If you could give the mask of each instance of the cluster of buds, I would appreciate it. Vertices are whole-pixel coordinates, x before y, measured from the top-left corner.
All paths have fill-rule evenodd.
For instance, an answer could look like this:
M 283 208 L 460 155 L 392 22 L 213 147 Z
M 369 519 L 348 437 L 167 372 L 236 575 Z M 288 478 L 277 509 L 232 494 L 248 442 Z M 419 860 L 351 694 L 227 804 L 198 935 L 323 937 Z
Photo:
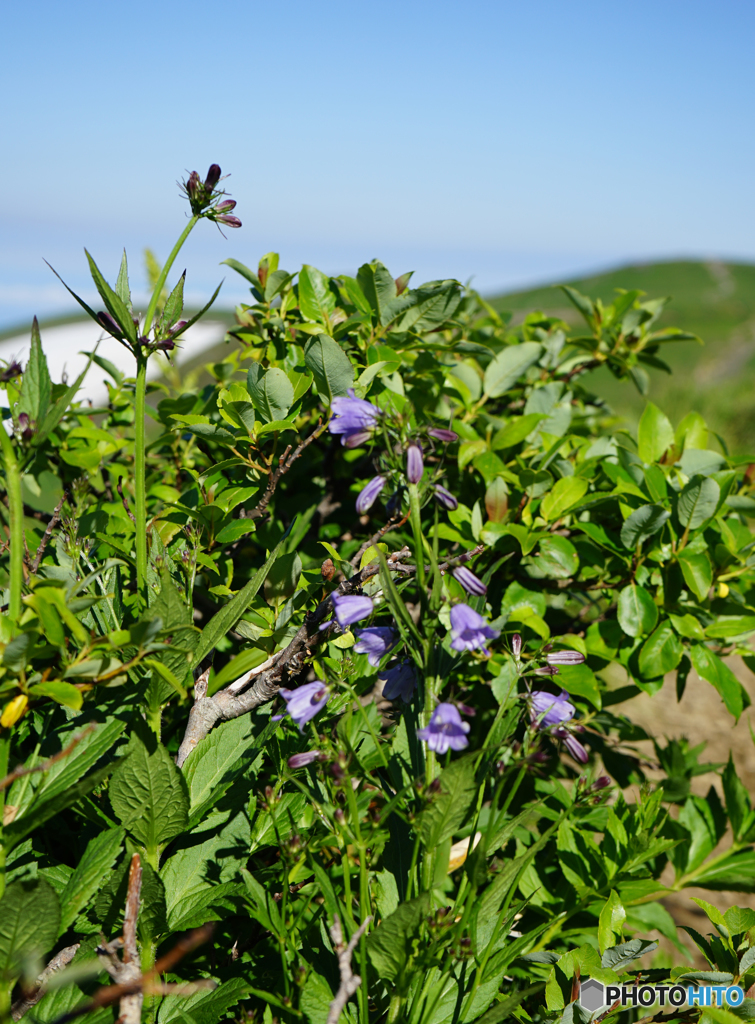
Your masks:
M 223 190 L 216 189 L 221 177 L 221 168 L 216 164 L 212 164 L 203 182 L 196 171 L 192 171 L 186 181 L 181 186 L 189 201 L 194 216 L 202 216 L 236 229 L 242 226 L 241 221 L 230 212 L 236 207 L 236 201 L 220 198 L 226 194 Z
M 8 365 L 0 374 L 0 383 L 6 383 L 21 375 L 23 371 L 20 363 L 13 358 Z

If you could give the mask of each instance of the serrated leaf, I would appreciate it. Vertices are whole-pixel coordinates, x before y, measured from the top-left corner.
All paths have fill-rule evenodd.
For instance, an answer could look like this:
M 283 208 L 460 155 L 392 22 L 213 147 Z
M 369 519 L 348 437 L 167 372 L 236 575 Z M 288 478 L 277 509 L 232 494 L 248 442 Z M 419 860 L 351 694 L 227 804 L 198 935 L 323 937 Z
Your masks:
M 49 407 L 52 391 L 52 384 L 45 355 L 42 348 L 38 322 L 34 316 L 31 335 L 31 343 L 29 359 L 23 374 L 22 383 L 17 408 L 19 413 L 26 413 L 29 417 L 38 426 L 43 422 Z
M 183 295 L 186 273 L 185 269 L 166 301 L 160 320 L 157 333 L 161 335 L 165 334 L 174 323 L 179 320 L 183 309 L 184 300 Z
M 136 327 L 126 304 L 108 284 L 89 252 L 85 248 L 85 253 L 88 261 L 91 275 L 97 289 L 108 311 L 134 347 L 137 341 L 137 332 Z
M 123 254 L 115 289 L 117 295 L 125 305 L 130 313 L 132 311 L 132 303 L 129 283 L 126 251 L 124 247 Z
M 425 892 L 418 897 L 402 904 L 391 914 L 368 936 L 367 947 L 370 958 L 380 977 L 393 981 L 407 968 L 412 952 L 413 941 L 423 920 L 427 916 L 431 905 L 429 893 Z
M 101 833 L 90 841 L 81 859 L 76 866 L 61 896 L 61 916 L 60 927 L 61 935 L 73 923 L 76 917 L 98 890 L 104 877 L 109 873 L 122 848 L 124 829 L 117 827 Z
M 417 819 L 416 826 L 418 834 L 425 848 L 433 849 L 450 837 L 459 829 L 469 813 L 472 799 L 477 790 L 477 783 L 475 777 L 475 757 L 466 756 L 454 761 L 450 766 L 442 771 L 439 777 L 440 791 L 433 798 L 429 806 L 422 811 Z
M 183 777 L 162 743 L 154 741 L 151 750 L 139 733 L 132 734 L 126 758 L 116 767 L 110 782 L 109 795 L 114 813 L 125 828 L 150 851 L 159 849 L 160 844 L 181 833 L 188 824 L 188 794 Z
M 59 900 L 54 890 L 43 878 L 13 882 L 9 885 L 0 899 L 0 976 L 4 987 L 19 975 L 25 962 L 30 959 L 40 958 L 51 949 L 58 935 L 60 916 Z

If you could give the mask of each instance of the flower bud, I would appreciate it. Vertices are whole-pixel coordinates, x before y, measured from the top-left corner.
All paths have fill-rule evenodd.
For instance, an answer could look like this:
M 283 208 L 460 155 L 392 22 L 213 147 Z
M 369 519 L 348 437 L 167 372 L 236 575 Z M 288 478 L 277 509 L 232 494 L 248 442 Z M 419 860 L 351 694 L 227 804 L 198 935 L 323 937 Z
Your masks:
M 426 431 L 428 435 L 444 443 L 451 443 L 458 440 L 458 434 L 452 430 L 439 428 L 431 428 Z
M 458 501 L 452 493 L 440 485 L 435 485 L 435 497 L 442 506 L 449 510 L 456 510 L 458 507 Z
M 112 316 L 104 311 L 97 312 L 97 318 L 102 327 L 112 335 L 117 338 L 123 338 L 123 332 Z
M 612 780 L 607 776 L 604 775 L 599 777 L 595 780 L 590 788 L 593 790 L 601 790 L 606 788 L 612 785 Z
M 469 569 L 465 565 L 460 565 L 453 569 L 452 573 L 454 577 L 464 588 L 468 593 L 478 596 L 484 596 L 487 592 L 487 586 Z
M 236 201 L 228 199 L 223 201 L 219 203 L 215 206 L 215 210 L 219 213 L 230 213 L 234 209 L 237 204 Z
M 422 477 L 424 472 L 423 452 L 421 444 L 415 440 L 409 446 L 407 450 L 407 479 L 412 484 L 418 484 Z
M 305 751 L 291 756 L 288 760 L 288 766 L 292 769 L 303 767 L 312 763 L 318 759 L 320 755 L 318 751 Z
M 239 218 L 231 215 L 225 215 L 221 214 L 214 219 L 224 224 L 229 227 L 235 228 L 239 228 L 243 225 Z
M 549 676 L 554 676 L 559 674 L 559 669 L 555 666 L 548 665 L 535 669 L 535 674 Z
M 335 821 L 340 825 L 344 823 L 346 817 L 343 809 L 339 807 L 335 810 L 334 815 Z
M 200 183 L 199 177 L 196 171 L 192 171 L 186 183 L 186 192 L 191 200 L 195 199 Z
M 18 376 L 22 373 L 22 366 L 13 358 L 2 373 L 0 373 L 0 382 L 6 383 Z
M 385 486 L 385 477 L 378 475 L 373 478 L 362 490 L 358 496 L 356 502 L 356 511 L 361 515 L 368 511 L 375 502 Z
M 518 659 L 521 653 L 522 647 L 522 638 L 520 634 L 516 633 L 511 637 L 511 646 L 514 657 Z
M 204 183 L 206 188 L 210 190 L 214 190 L 221 176 L 221 168 L 216 164 L 212 164 L 209 169 Z
M 555 651 L 547 653 L 546 658 L 549 665 L 575 665 L 582 664 L 585 660 L 585 656 L 577 651 L 569 649 L 565 650 Z

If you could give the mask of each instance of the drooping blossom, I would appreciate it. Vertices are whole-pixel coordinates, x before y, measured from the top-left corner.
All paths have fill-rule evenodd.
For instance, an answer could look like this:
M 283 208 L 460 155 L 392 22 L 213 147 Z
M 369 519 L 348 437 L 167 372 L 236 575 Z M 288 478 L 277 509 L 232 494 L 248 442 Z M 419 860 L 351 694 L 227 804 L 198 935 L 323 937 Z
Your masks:
M 356 510 L 360 515 L 366 513 L 372 506 L 382 491 L 386 482 L 383 476 L 378 475 L 371 479 L 358 496 L 356 502 Z
M 463 603 L 452 606 L 450 617 L 452 638 L 451 647 L 457 651 L 481 649 L 486 655 L 490 654 L 484 641 L 497 638 L 501 633 L 489 626 L 485 619 L 470 607 Z
M 441 703 L 434 709 L 428 726 L 417 731 L 418 738 L 425 741 L 430 749 L 441 755 L 450 749 L 460 751 L 468 746 L 468 740 L 466 735 L 470 729 L 469 724 L 462 721 L 461 716 L 456 706 L 450 703 Z
M 341 435 L 341 444 L 352 449 L 368 439 L 380 414 L 380 410 L 373 404 L 365 400 L 356 398 L 354 388 L 349 388 L 347 397 L 335 397 L 331 404 L 332 416 L 327 428 L 332 434 Z
M 546 691 L 534 691 L 529 695 L 530 713 L 531 723 L 540 729 L 545 729 L 560 725 L 564 722 L 569 721 L 574 717 L 575 708 L 569 701 L 569 695 L 566 690 L 562 690 L 558 696 Z
M 422 477 L 424 472 L 423 450 L 421 444 L 414 440 L 409 446 L 407 450 L 407 478 L 410 484 L 418 484 Z
M 315 681 L 304 684 L 293 690 L 281 688 L 279 692 L 286 702 L 287 706 L 286 710 L 302 732 L 306 723 L 316 715 L 327 703 L 329 695 L 326 685 L 321 681 Z M 279 720 L 283 715 L 275 716 Z
M 588 760 L 588 754 L 585 748 L 567 728 L 560 727 L 553 730 L 553 736 L 561 740 L 569 753 L 575 760 L 582 764 L 586 764 Z
M 416 673 L 410 661 L 404 660 L 384 670 L 378 674 L 378 679 L 384 683 L 382 695 L 386 700 L 395 700 L 400 697 L 404 703 L 410 703 L 416 684 Z
M 522 638 L 520 634 L 516 633 L 511 637 L 511 642 L 512 652 L 515 658 L 519 658 L 522 648 Z
M 458 440 L 458 434 L 450 429 L 436 428 L 430 428 L 426 431 L 428 435 L 444 443 L 451 443 Z
M 319 759 L 320 755 L 319 751 L 306 751 L 292 755 L 288 760 L 288 764 L 289 768 L 294 769 L 306 766 Z
M 487 587 L 470 569 L 463 565 L 453 568 L 452 573 L 455 578 L 464 588 L 468 593 L 478 596 L 484 596 L 487 592 Z
M 452 511 L 458 509 L 458 501 L 454 495 L 444 487 L 436 484 L 435 487 L 435 497 L 441 505 L 447 509 Z
M 549 665 L 575 665 L 582 664 L 585 660 L 585 656 L 578 651 L 567 649 L 568 650 L 551 651 L 546 654 L 546 660 Z
M 343 630 L 348 626 L 369 616 L 372 612 L 374 607 L 372 599 L 364 595 L 343 595 L 334 592 L 331 597 L 334 608 L 335 619 Z M 319 630 L 324 630 L 331 624 L 332 620 L 320 624 Z
M 395 630 L 390 627 L 373 626 L 353 631 L 358 638 L 354 646 L 354 651 L 359 654 L 364 653 L 368 654 L 368 663 L 374 667 L 378 666 L 381 659 L 397 642 L 397 635 Z

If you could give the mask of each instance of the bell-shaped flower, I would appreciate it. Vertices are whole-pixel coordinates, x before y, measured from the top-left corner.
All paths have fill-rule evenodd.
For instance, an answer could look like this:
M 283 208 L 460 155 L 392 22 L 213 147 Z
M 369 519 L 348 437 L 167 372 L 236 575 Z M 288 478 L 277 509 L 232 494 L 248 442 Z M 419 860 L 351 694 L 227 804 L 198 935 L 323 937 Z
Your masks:
M 335 618 L 342 630 L 348 626 L 369 616 L 374 608 L 372 599 L 365 595 L 343 595 L 336 592 L 330 595 L 334 608 Z M 318 628 L 322 631 L 332 624 L 332 620 L 322 623 Z
M 287 706 L 286 710 L 302 732 L 304 725 L 316 715 L 326 704 L 329 696 L 326 685 L 321 681 L 316 681 L 304 684 L 293 690 L 280 688 L 279 693 L 286 702 Z M 275 716 L 279 718 L 284 716 Z
M 349 388 L 347 397 L 341 396 L 334 398 L 331 403 L 332 416 L 328 426 L 329 431 L 336 435 L 340 434 L 342 445 L 352 448 L 357 446 L 370 437 L 370 433 L 375 427 L 380 411 L 376 406 L 365 400 L 356 398 L 354 388 Z
M 368 663 L 374 667 L 378 666 L 382 657 L 397 643 L 397 633 L 392 627 L 371 626 L 353 631 L 357 639 L 353 649 L 357 654 L 366 653 L 368 657 Z
M 560 725 L 574 718 L 575 708 L 569 701 L 569 694 L 563 689 L 559 695 L 555 695 L 546 691 L 534 691 L 529 695 L 530 715 L 532 724 L 541 729 L 545 729 Z
M 450 703 L 439 703 L 433 712 L 429 724 L 424 728 L 417 730 L 418 738 L 425 741 L 430 749 L 441 755 L 450 749 L 460 751 L 468 746 L 468 740 L 466 735 L 470 729 L 469 724 L 462 721 L 459 711 L 455 705 Z
M 485 645 L 486 640 L 494 639 L 501 635 L 499 631 L 492 628 L 483 617 L 466 604 L 462 603 L 453 606 L 450 613 L 451 631 L 452 637 L 451 648 L 457 651 L 481 649 L 485 655 L 491 654 Z
M 382 696 L 388 700 L 395 700 L 400 697 L 404 703 L 409 703 L 413 695 L 416 683 L 416 673 L 410 661 L 404 660 L 384 670 L 378 674 L 378 679 L 383 682 Z
M 383 476 L 378 475 L 371 479 L 358 496 L 356 502 L 356 510 L 360 515 L 366 513 L 372 506 L 382 491 L 386 482 Z
M 484 596 L 487 592 L 487 586 L 469 569 L 465 565 L 460 565 L 453 569 L 452 573 L 454 577 L 464 588 L 469 593 L 476 596 Z

